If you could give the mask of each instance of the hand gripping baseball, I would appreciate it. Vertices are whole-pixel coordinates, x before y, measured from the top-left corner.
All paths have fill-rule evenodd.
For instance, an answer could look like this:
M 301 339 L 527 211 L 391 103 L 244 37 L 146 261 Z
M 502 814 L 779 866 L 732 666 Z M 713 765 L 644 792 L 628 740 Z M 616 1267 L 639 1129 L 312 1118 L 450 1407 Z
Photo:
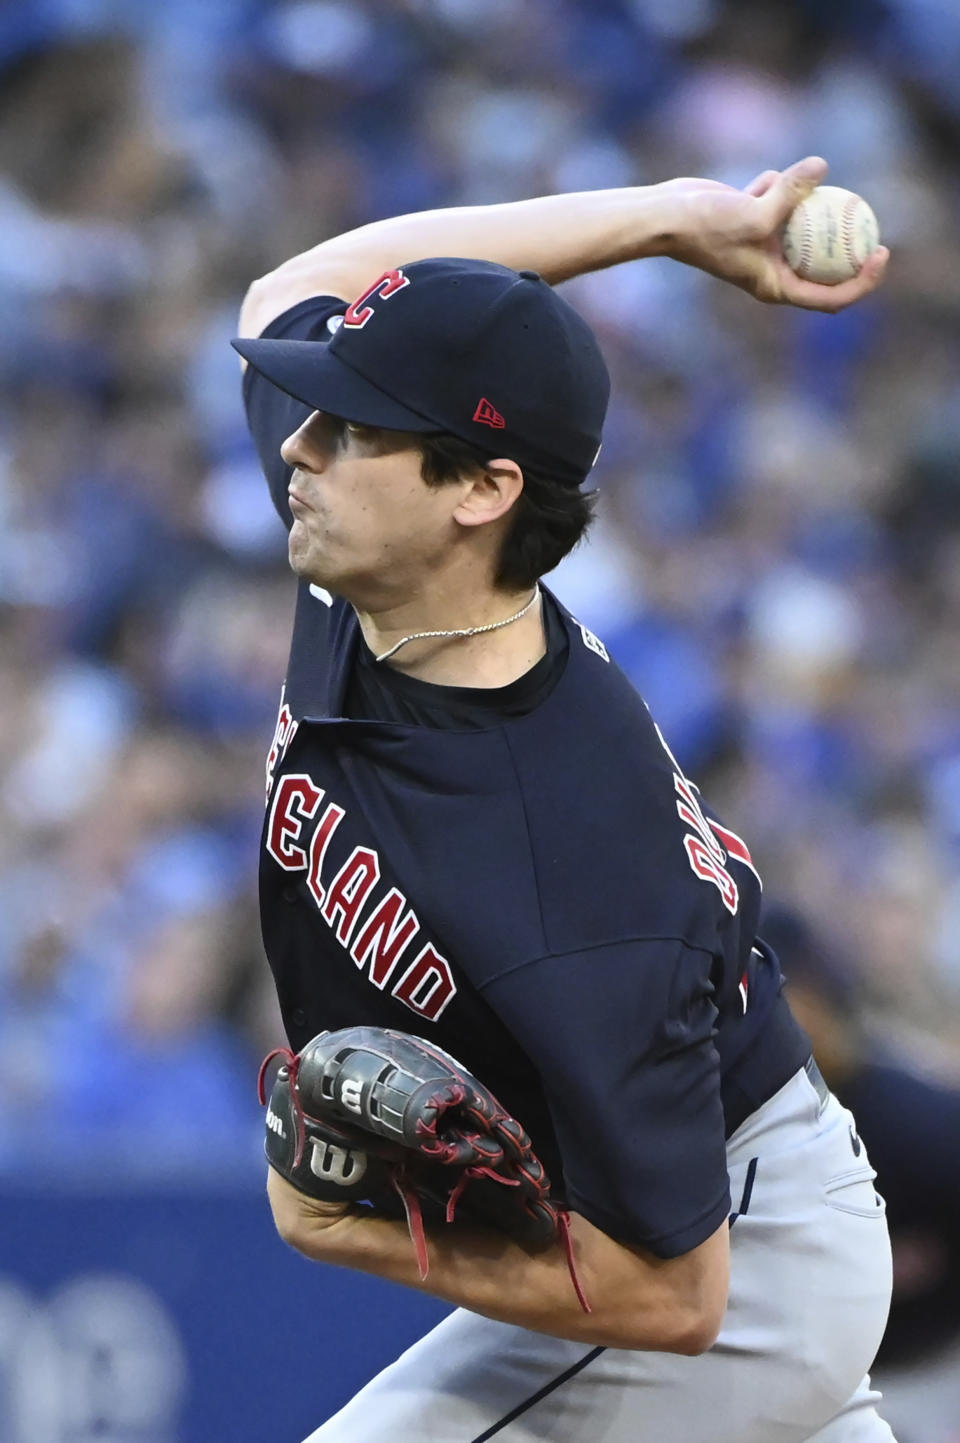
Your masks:
M 457 1212 L 510 1235 L 523 1245 L 537 1248 L 555 1239 L 561 1243 L 582 1308 L 591 1311 L 577 1276 L 567 1213 L 550 1200 L 550 1182 L 524 1129 L 456 1059 L 424 1039 L 389 1029 L 359 1026 L 318 1034 L 297 1056 L 282 1049 L 270 1054 L 260 1070 L 260 1095 L 263 1102 L 265 1070 L 273 1056 L 285 1057 L 268 1107 L 266 1153 L 271 1164 L 301 1190 L 325 1200 L 365 1200 L 386 1208 L 400 1196 L 423 1279 L 430 1268 L 422 1213 L 453 1223 Z
M 783 232 L 790 216 L 822 183 L 829 167 L 820 157 L 808 157 L 781 171 L 765 171 L 742 191 L 716 181 L 693 178 L 676 179 L 657 187 L 674 212 L 667 254 L 740 287 L 761 301 L 829 312 L 836 312 L 864 298 L 881 283 L 889 256 L 887 249 L 878 245 L 855 276 L 838 284 L 824 284 L 795 273 L 784 254 Z

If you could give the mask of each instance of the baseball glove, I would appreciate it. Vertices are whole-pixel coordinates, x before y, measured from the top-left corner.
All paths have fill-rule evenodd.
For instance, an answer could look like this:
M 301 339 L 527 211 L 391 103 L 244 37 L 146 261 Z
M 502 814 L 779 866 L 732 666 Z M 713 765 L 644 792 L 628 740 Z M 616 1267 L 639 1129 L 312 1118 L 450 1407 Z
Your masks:
M 391 1029 L 357 1026 L 319 1034 L 297 1054 L 277 1048 L 262 1063 L 259 1082 L 260 1101 L 264 1103 L 266 1071 L 273 1057 L 285 1060 L 275 1079 L 267 1112 L 266 1153 L 269 1163 L 303 1193 L 325 1200 L 364 1202 L 397 1216 L 400 1199 L 417 1256 L 422 1279 L 429 1267 L 424 1220 L 453 1222 L 457 1214 L 500 1230 L 533 1249 L 557 1239 L 563 1247 L 581 1306 L 590 1311 L 576 1272 L 567 1212 L 550 1199 L 550 1182 L 521 1124 L 507 1113 L 494 1096 L 454 1058 L 427 1040 Z

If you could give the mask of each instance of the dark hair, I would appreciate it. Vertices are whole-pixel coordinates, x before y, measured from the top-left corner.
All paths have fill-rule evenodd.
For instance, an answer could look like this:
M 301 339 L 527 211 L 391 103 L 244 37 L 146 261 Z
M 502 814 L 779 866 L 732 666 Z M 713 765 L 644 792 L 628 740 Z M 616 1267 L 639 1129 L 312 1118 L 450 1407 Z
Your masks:
M 523 466 L 523 490 L 514 505 L 511 523 L 504 539 L 494 580 L 496 586 L 506 591 L 522 590 L 531 586 L 560 562 L 584 536 L 593 517 L 597 492 L 587 492 Z M 492 458 L 490 454 L 455 436 L 429 434 L 417 438 L 422 459 L 421 473 L 427 485 L 436 486 L 455 481 L 472 471 L 485 469 Z
M 594 515 L 597 492 L 587 492 L 542 473 L 523 466 L 524 487 L 514 506 L 512 521 L 503 542 L 494 584 L 507 592 L 528 588 L 559 564 L 584 536 Z M 421 475 L 428 486 L 435 487 L 450 484 L 475 471 L 486 469 L 494 455 L 450 434 L 424 434 L 369 427 L 338 421 L 341 441 L 351 431 L 367 450 L 379 455 L 414 448 L 421 453 Z

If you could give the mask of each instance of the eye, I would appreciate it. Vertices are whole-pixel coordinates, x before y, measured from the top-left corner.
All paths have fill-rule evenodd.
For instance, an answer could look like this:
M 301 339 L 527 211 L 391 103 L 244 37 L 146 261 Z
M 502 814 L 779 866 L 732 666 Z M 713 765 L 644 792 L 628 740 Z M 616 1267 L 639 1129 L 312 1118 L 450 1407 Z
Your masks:
M 356 441 L 360 439 L 361 428 L 340 418 L 331 418 L 331 432 L 333 441 L 339 450 L 345 450 L 352 441 Z
M 359 423 L 344 421 L 342 425 L 341 438 L 341 444 L 345 446 L 349 444 L 353 444 L 360 448 L 368 449 L 376 444 L 378 434 L 376 429 Z

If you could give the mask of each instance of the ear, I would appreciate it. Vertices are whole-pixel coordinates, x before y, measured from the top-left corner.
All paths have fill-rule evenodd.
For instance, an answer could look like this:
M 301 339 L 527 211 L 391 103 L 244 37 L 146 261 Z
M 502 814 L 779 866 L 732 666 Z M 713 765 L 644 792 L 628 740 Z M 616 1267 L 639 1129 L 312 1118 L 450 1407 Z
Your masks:
M 523 472 L 515 461 L 507 459 L 494 459 L 477 472 L 453 513 L 453 519 L 463 526 L 479 526 L 496 521 L 506 514 L 515 503 L 523 488 Z

